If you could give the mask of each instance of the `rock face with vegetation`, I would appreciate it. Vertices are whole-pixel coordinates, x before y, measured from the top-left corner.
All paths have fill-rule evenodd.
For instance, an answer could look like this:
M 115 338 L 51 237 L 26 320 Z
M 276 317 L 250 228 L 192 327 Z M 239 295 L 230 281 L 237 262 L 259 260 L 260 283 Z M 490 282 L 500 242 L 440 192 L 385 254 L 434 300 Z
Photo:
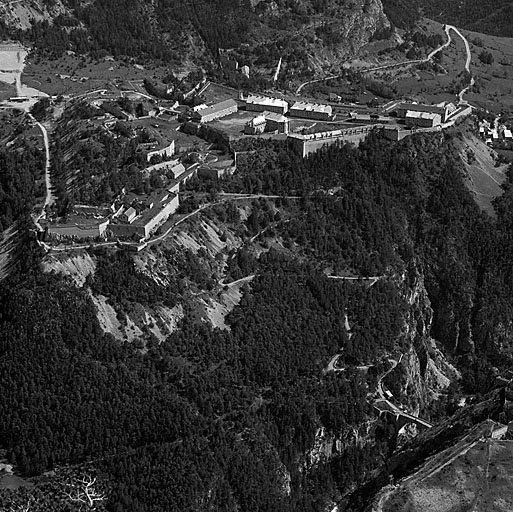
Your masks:
M 376 34 L 384 34 L 391 26 L 383 11 L 381 0 L 323 0 L 242 2 L 201 0 L 192 7 L 182 0 L 161 0 L 149 3 L 138 0 L 96 0 L 92 2 L 51 2 L 22 0 L 10 6 L 10 14 L 2 20 L 0 34 L 34 42 L 44 55 L 55 57 L 69 50 L 99 58 L 109 55 L 133 57 L 142 62 L 149 59 L 160 60 L 179 68 L 185 65 L 207 68 L 218 61 L 219 50 L 230 49 L 242 64 L 248 64 L 253 69 L 275 68 L 279 59 L 283 59 L 283 80 L 340 65 L 347 59 L 351 58 Z M 35 12 L 31 18 L 25 12 Z

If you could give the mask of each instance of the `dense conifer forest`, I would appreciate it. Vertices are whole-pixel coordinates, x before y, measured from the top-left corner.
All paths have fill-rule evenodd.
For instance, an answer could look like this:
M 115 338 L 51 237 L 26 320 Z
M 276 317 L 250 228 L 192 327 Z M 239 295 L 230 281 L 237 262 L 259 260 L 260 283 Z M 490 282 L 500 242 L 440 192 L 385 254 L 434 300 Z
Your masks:
M 245 255 L 237 259 L 238 271 L 257 274 L 238 305 L 226 318 L 231 330 L 215 329 L 186 316 L 176 333 L 142 351 L 132 344 L 119 342 L 101 330 L 90 295 L 61 276 L 41 272 L 39 252 L 27 249 L 23 272 L 14 272 L 0 286 L 0 447 L 24 475 L 38 475 L 54 467 L 71 464 L 98 475 L 107 497 L 101 506 L 108 511 L 162 512 L 171 510 L 320 511 L 350 491 L 383 463 L 394 441 L 388 424 L 376 418 L 367 399 L 384 367 L 384 356 L 397 356 L 408 349 L 403 327 L 409 306 L 405 294 L 418 274 L 423 274 L 434 314 L 433 334 L 464 373 L 462 385 L 474 394 L 485 390 L 490 365 L 507 366 L 507 326 L 513 310 L 511 274 L 513 174 L 509 174 L 504 196 L 497 201 L 498 221 L 494 223 L 480 211 L 465 188 L 450 134 L 418 135 L 395 145 L 373 134 L 359 147 L 334 145 L 300 161 L 284 144 L 268 142 L 258 156 L 248 155 L 236 174 L 221 184 L 225 190 L 282 195 L 276 204 L 290 215 L 285 223 L 257 204 L 244 224 L 252 234 L 270 223 L 289 251 L 268 250 L 250 263 Z M 87 284 L 117 304 L 138 300 L 152 304 L 173 304 L 183 288 L 181 273 L 170 290 L 134 269 L 129 255 L 98 255 L 99 267 Z M 338 445 L 330 459 L 315 459 L 316 436 L 321 429 L 328 435 L 335 433 L 347 441 Z M 323 272 L 328 266 L 335 272 L 383 276 L 371 287 L 328 279 Z M 69 510 L 63 498 L 52 499 L 50 490 L 33 510 Z M 364 443 L 353 443 L 350 432 L 372 419 L 372 428 Z M 0 505 L 22 499 L 24 491 L 1 490 Z M 329 359 L 339 352 L 344 371 L 324 373 Z M 183 275 L 202 273 L 200 259 L 192 267 L 183 267 Z M 358 372 L 357 365 L 375 365 L 374 372 Z M 351 321 L 351 338 L 345 328 L 346 312 Z M 302 195 L 302 200 L 286 199 L 288 195 Z M 197 286 L 209 286 L 198 275 Z
M 44 156 L 37 148 L 22 144 L 16 151 L 0 149 L 0 231 L 4 231 L 16 221 L 29 214 L 35 203 L 38 192 L 35 182 L 40 179 L 44 170 Z

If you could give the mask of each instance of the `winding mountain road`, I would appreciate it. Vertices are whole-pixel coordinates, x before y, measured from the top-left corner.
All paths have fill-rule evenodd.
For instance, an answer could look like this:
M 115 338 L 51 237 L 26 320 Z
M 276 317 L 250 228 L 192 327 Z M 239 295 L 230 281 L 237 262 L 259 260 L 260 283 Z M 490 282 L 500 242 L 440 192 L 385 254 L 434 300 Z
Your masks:
M 447 37 L 447 41 L 437 48 L 428 54 L 427 58 L 421 59 L 417 59 L 405 61 L 368 68 L 360 70 L 361 72 L 366 73 L 397 67 L 425 63 L 431 61 L 434 56 L 451 44 L 452 40 L 450 33 L 451 30 L 455 32 L 464 42 L 467 54 L 465 66 L 465 70 L 470 74 L 471 53 L 469 44 L 467 40 L 459 30 L 459 29 L 451 25 L 446 25 L 443 26 Z M 301 84 L 296 90 L 296 94 L 300 94 L 302 89 L 309 84 L 321 82 L 326 80 L 339 78 L 345 75 L 333 75 L 327 77 L 311 80 Z M 471 83 L 458 94 L 461 103 L 463 100 L 463 96 L 474 83 L 474 78 L 471 76 Z
M 451 41 L 452 41 L 450 33 L 451 30 L 455 32 L 462 40 L 465 46 L 467 56 L 466 57 L 465 69 L 468 74 L 470 74 L 471 55 L 470 48 L 469 44 L 467 40 L 459 30 L 459 29 L 451 25 L 445 24 L 444 29 L 448 39 L 446 43 L 436 50 L 435 50 L 428 55 L 428 61 L 437 53 L 443 49 L 450 45 Z M 463 96 L 469 88 L 473 86 L 475 82 L 472 75 L 469 85 L 462 90 L 458 95 L 460 104 L 463 102 Z
M 385 278 L 387 276 L 374 276 L 366 277 L 356 276 L 358 277 L 352 276 L 344 276 L 330 275 L 325 276 L 329 279 L 338 280 L 359 281 L 357 282 L 367 281 L 371 284 L 368 286 L 372 286 L 378 281 Z
M 34 222 L 39 230 L 41 231 L 43 230 L 39 222 L 40 219 L 46 217 L 46 208 L 50 206 L 55 202 L 55 198 L 52 193 L 52 189 L 50 171 L 50 159 L 49 140 L 48 133 L 45 127 L 39 122 L 29 113 L 28 115 L 33 122 L 38 126 L 41 131 L 43 135 L 43 139 L 45 148 L 46 159 L 45 164 L 45 173 L 46 195 L 45 200 L 40 213 L 34 220 Z

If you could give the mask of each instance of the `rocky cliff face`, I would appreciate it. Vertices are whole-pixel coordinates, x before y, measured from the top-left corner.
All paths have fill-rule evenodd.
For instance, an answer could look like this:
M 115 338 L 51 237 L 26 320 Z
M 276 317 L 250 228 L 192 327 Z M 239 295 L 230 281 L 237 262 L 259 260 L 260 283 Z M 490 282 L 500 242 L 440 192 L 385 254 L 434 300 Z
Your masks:
M 316 13 L 311 2 L 297 2 L 286 8 L 273 1 L 269 2 L 259 2 L 254 8 L 262 25 L 250 33 L 257 44 L 265 43 L 272 47 L 279 40 L 280 48 L 279 56 L 283 57 L 283 71 L 292 73 L 292 69 L 318 74 L 339 70 L 350 59 L 354 58 L 358 53 L 371 39 L 374 34 L 390 27 L 390 23 L 383 11 L 381 0 L 355 0 L 351 2 L 342 1 L 330 2 L 322 12 Z
M 433 315 L 433 309 L 426 290 L 424 277 L 415 266 L 403 280 L 404 292 L 409 306 L 404 325 L 404 334 L 408 349 L 404 354 L 395 371 L 388 376 L 386 383 L 394 390 L 399 401 L 409 407 L 410 411 L 416 414 L 429 409 L 431 403 L 438 398 L 439 393 L 444 391 L 452 381 L 459 378 L 459 373 L 447 360 L 432 335 Z
M 414 267 L 397 278 L 397 286 L 401 289 L 409 307 L 405 315 L 401 342 L 406 348 L 402 354 L 384 354 L 385 358 L 389 356 L 400 360 L 397 365 L 387 376 L 384 382 L 386 387 L 394 393 L 393 402 L 412 414 L 426 419 L 430 418 L 430 410 L 449 385 L 460 377 L 459 373 L 445 357 L 438 344 L 431 336 L 433 312 L 425 286 L 424 279 L 418 268 Z M 376 458 L 382 457 L 386 459 L 389 454 L 384 453 L 379 441 L 381 435 L 378 431 L 384 427 L 377 415 L 355 428 L 342 429 L 338 432 L 331 432 L 321 424 L 317 430 L 313 446 L 305 455 L 302 464 L 303 471 L 310 471 L 318 465 L 328 463 L 334 459 L 347 457 L 351 450 L 373 450 L 376 454 Z M 419 433 L 414 425 L 408 424 L 400 432 L 396 442 L 395 437 L 389 438 L 389 446 L 397 454 L 396 445 L 403 451 L 414 442 Z M 359 486 L 371 492 L 376 474 L 379 474 L 379 463 L 377 467 L 360 476 Z M 338 505 L 336 510 L 346 510 L 346 501 L 352 499 L 347 495 L 335 497 L 332 506 Z M 369 404 L 373 401 L 372 394 L 374 389 L 369 389 Z M 381 487 L 388 477 L 382 478 L 377 485 Z M 389 433 L 394 429 L 391 423 Z
M 15 2 L 5 2 L 1 16 L 3 22 L 8 26 L 22 30 L 30 28 L 34 22 L 46 20 L 51 22 L 57 15 L 67 13 L 69 11 L 60 0 L 56 0 L 51 2 L 46 2 L 43 0 L 23 0 Z

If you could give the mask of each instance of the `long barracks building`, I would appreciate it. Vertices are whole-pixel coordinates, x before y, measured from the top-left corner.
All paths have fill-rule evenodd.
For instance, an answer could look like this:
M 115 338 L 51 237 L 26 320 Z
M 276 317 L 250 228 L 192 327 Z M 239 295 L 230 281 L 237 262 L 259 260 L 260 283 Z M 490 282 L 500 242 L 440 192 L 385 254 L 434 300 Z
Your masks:
M 298 101 L 294 103 L 289 112 L 289 115 L 295 117 L 307 118 L 311 119 L 327 121 L 333 119 L 332 108 L 330 105 L 321 104 Z
M 285 114 L 288 110 L 288 103 L 284 100 L 277 98 L 267 97 L 255 95 L 248 95 L 245 100 L 246 104 L 246 109 L 249 111 L 253 111 L 262 112 L 266 111 L 281 114 Z
M 228 99 L 219 103 L 199 109 L 192 114 L 192 120 L 196 122 L 202 123 L 206 123 L 224 117 L 233 113 L 237 112 L 238 108 L 236 101 L 232 99 Z

